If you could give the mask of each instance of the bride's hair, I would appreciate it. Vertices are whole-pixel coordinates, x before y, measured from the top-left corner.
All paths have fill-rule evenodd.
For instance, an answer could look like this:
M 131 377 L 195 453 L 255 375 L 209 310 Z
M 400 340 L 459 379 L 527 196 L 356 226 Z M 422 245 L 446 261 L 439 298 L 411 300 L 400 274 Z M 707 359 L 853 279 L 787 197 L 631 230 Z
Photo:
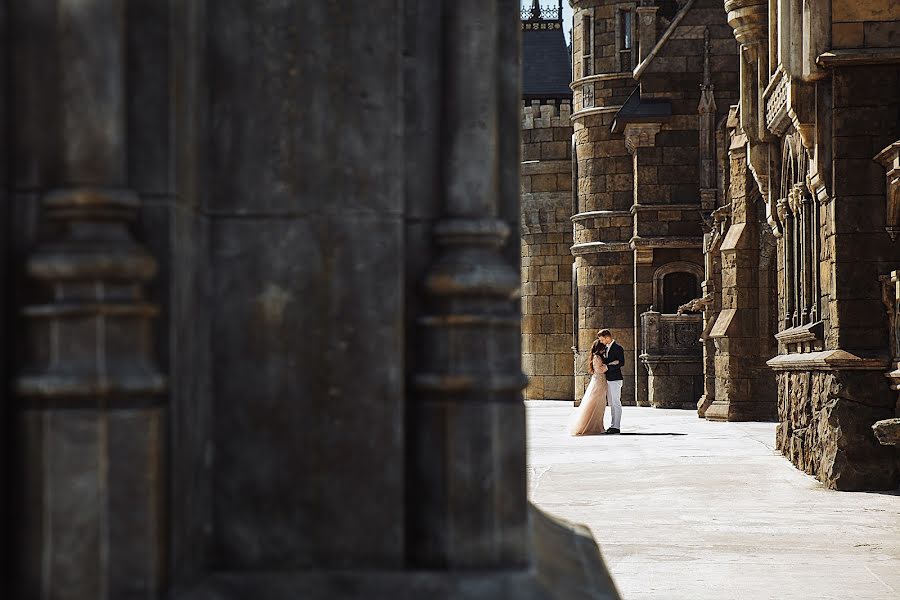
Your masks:
M 602 355 L 606 348 L 605 344 L 598 338 L 593 343 L 591 349 L 591 353 L 589 363 L 589 373 L 594 374 L 593 361 L 593 355 Z

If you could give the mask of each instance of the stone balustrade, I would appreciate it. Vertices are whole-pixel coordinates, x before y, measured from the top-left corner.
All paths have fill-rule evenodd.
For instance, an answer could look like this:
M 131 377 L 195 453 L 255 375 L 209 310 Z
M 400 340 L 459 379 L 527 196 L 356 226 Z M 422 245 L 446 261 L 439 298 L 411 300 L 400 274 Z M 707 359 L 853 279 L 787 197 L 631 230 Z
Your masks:
M 701 335 L 703 323 L 701 314 L 662 314 L 651 309 L 641 314 L 641 332 L 642 348 L 641 361 L 648 372 L 648 385 L 650 406 L 660 408 L 680 408 L 695 409 L 697 400 L 703 392 L 703 375 Z

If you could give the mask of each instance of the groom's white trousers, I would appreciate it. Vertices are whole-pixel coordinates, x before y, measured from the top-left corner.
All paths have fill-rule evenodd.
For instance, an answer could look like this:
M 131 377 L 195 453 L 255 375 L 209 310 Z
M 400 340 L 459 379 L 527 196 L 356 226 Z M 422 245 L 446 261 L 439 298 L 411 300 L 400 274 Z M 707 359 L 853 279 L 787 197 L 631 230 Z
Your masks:
M 607 399 L 611 410 L 611 423 L 610 427 L 620 429 L 622 411 L 621 396 L 623 384 L 623 381 L 619 380 L 620 381 L 608 381 Z

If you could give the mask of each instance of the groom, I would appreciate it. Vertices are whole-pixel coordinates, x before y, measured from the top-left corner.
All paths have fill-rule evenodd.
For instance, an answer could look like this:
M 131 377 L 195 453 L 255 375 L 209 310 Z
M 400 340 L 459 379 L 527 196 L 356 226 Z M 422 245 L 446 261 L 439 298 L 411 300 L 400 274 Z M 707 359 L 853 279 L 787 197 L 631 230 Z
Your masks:
M 602 360 L 608 368 L 606 375 L 608 386 L 608 403 L 611 409 L 611 426 L 606 430 L 606 434 L 619 434 L 622 414 L 621 394 L 623 383 L 623 377 L 621 369 L 625 361 L 624 349 L 614 339 L 609 329 L 601 329 L 598 333 L 599 339 L 606 347 Z

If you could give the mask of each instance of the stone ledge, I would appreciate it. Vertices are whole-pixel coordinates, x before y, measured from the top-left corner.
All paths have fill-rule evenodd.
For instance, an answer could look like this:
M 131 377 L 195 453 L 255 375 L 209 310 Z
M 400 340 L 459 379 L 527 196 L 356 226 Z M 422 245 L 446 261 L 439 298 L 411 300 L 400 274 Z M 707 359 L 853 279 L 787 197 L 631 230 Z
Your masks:
M 816 60 L 817 64 L 823 68 L 836 68 L 850 66 L 896 64 L 900 64 L 900 48 L 894 47 L 890 48 L 865 48 L 832 50 L 819 55 Z
M 572 160 L 531 160 L 521 162 L 520 174 L 524 176 L 528 175 L 543 174 L 550 174 L 571 173 L 572 167 Z M 569 189 L 564 191 L 571 196 Z
M 817 322 L 790 328 L 778 333 L 774 336 L 777 341 L 784 344 L 796 344 L 815 341 L 817 340 L 822 341 L 824 338 L 824 324 L 821 320 Z
M 631 252 L 632 249 L 627 242 L 588 242 L 586 243 L 576 244 L 571 247 L 571 252 L 573 256 L 579 256 L 589 254 L 619 252 Z
M 815 352 L 780 355 L 767 361 L 767 365 L 777 371 L 810 370 L 884 370 L 889 368 L 890 363 L 887 359 L 873 358 L 860 358 L 846 351 L 838 349 Z
M 608 217 L 632 216 L 630 211 L 620 211 L 606 210 L 604 211 L 592 211 L 580 213 L 572 216 L 571 219 L 573 223 L 590 219 Z
M 631 249 L 646 248 L 702 248 L 702 237 L 685 237 L 681 236 L 661 237 L 641 237 L 635 236 L 628 242 Z
M 691 210 L 700 212 L 702 209 L 701 205 L 697 204 L 633 204 L 629 212 L 633 215 L 637 212 L 666 210 L 691 211 Z
M 572 114 L 571 118 L 573 121 L 580 118 L 597 114 L 614 113 L 621 109 L 621 105 L 615 105 L 613 106 L 588 108 L 580 110 Z
M 900 445 L 900 418 L 895 418 L 878 421 L 872 427 L 876 437 L 881 445 Z
M 676 355 L 671 354 L 659 355 L 641 354 L 639 357 L 643 363 L 662 364 L 699 364 L 698 360 L 703 356 L 699 350 L 694 352 Z
M 731 329 L 732 323 L 737 323 L 735 317 L 739 309 L 722 309 L 712 323 L 708 333 L 703 339 L 714 339 L 723 338 L 737 333 Z

